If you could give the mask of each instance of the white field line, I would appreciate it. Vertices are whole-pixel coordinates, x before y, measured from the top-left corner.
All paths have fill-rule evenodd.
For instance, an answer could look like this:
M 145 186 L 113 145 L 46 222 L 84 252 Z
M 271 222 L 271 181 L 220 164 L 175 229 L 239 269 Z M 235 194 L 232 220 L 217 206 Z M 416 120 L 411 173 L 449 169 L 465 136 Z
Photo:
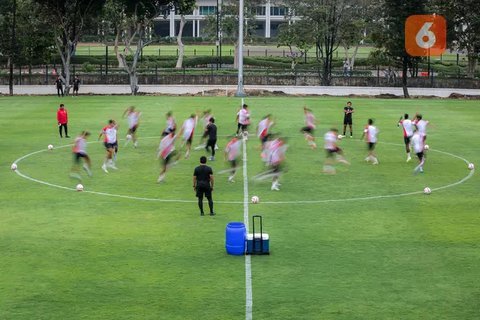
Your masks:
M 343 198 L 339 199 L 309 200 L 274 201 L 263 201 L 262 204 L 278 205 L 287 204 L 314 204 L 351 201 L 359 201 L 392 198 L 415 195 L 423 193 L 423 190 L 418 191 L 387 195 L 376 195 L 360 197 Z M 83 193 L 120 198 L 143 201 L 179 203 L 196 203 L 196 200 L 174 199 L 165 199 L 141 197 L 115 194 L 103 192 L 84 190 Z M 20 172 L 20 165 L 15 172 L 20 176 L 28 180 L 52 187 L 76 192 L 76 188 L 62 186 L 37 179 L 35 179 Z M 468 180 L 474 175 L 475 169 L 469 171 L 468 175 L 457 181 L 447 185 L 431 188 L 434 191 L 441 190 L 456 186 Z M 448 152 L 432 149 L 428 152 L 436 152 L 459 159 L 468 164 L 468 160 L 460 156 Z M 46 148 L 25 155 L 15 160 L 14 163 L 17 164 L 23 160 L 33 155 L 43 152 L 50 152 Z M 245 204 L 245 198 L 244 201 L 216 201 L 216 203 L 229 204 Z M 71 144 L 60 146 L 53 149 L 58 149 L 70 147 L 73 145 Z M 398 146 L 403 146 L 402 144 L 386 142 L 381 143 Z M 246 180 L 247 189 L 248 187 L 248 182 L 244 174 L 244 185 Z M 246 172 L 246 160 L 244 163 L 244 172 Z M 146 137 L 142 139 L 157 138 L 159 137 Z M 99 143 L 96 141 L 91 141 L 87 143 Z M 248 205 L 248 195 L 246 200 Z M 247 220 L 246 226 L 248 226 L 248 222 Z
M 253 316 L 252 312 L 253 304 L 252 282 L 251 259 L 251 255 L 245 255 L 245 273 L 246 295 L 246 307 L 245 320 L 252 320 Z M 247 143 L 248 137 L 243 136 L 242 142 L 243 150 L 243 169 L 244 191 L 244 223 L 246 227 L 247 235 L 249 231 L 249 213 L 248 209 L 249 201 L 248 182 L 247 159 Z M 244 97 L 241 100 L 241 105 L 243 108 L 244 102 Z
M 252 281 L 251 260 L 251 256 L 247 254 L 245 257 L 245 276 L 246 298 L 246 320 L 251 320 L 252 318 L 253 297 L 252 290 Z M 243 138 L 243 169 L 244 191 L 244 221 L 246 228 L 248 234 L 249 230 L 249 213 L 248 208 L 249 202 L 248 183 L 247 160 L 247 143 L 245 138 Z

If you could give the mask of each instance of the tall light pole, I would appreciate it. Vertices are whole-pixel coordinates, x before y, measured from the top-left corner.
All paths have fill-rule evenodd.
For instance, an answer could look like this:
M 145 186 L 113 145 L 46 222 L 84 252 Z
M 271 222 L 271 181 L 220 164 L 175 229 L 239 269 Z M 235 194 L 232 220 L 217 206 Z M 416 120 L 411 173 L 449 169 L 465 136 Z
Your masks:
M 244 33 L 243 29 L 244 23 L 244 0 L 239 0 L 239 22 L 238 45 L 238 80 L 237 91 L 235 96 L 240 97 L 245 97 L 246 95 L 244 91 L 243 84 L 243 43 Z

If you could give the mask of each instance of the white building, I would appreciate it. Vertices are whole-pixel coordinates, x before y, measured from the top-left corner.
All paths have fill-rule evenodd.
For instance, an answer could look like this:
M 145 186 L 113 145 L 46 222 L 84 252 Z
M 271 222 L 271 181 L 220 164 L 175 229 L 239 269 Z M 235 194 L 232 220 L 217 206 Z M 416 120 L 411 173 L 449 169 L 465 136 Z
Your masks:
M 285 16 L 288 9 L 283 6 L 277 4 L 272 0 L 266 0 L 264 4 L 256 8 L 256 14 L 255 19 L 257 36 L 268 38 L 275 37 L 278 33 L 278 28 L 280 24 L 285 23 Z M 216 14 L 217 4 L 218 2 L 221 9 L 222 0 L 197 0 L 197 5 L 192 14 L 185 16 L 187 22 L 183 31 L 183 35 L 187 37 L 202 37 L 206 35 L 202 31 L 205 26 L 205 17 L 208 15 Z M 178 31 L 181 17 L 172 10 L 164 16 L 161 16 L 155 19 L 155 32 L 163 37 L 168 36 L 175 37 Z

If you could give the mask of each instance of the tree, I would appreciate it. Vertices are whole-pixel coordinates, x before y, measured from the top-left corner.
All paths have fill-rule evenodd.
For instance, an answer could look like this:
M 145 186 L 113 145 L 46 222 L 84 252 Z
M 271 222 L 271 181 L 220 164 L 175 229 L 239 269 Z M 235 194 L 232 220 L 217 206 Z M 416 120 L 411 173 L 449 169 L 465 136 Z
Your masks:
M 296 21 L 289 21 L 289 23 L 285 23 L 279 26 L 279 30 L 278 39 L 277 37 L 278 46 L 287 46 L 289 49 L 289 56 L 291 60 L 291 70 L 295 69 L 295 67 L 299 59 L 313 46 L 314 40 L 312 33 L 309 32 L 309 26 L 307 21 L 301 20 Z M 297 48 L 299 52 L 296 50 Z
M 70 88 L 70 66 L 72 57 L 75 55 L 76 48 L 83 31 L 84 26 L 97 16 L 104 4 L 104 0 L 34 0 L 41 8 L 41 14 L 52 30 L 54 34 L 54 38 L 57 50 L 62 62 L 62 69 L 59 75 L 65 86 L 65 91 L 68 96 Z
M 312 0 L 308 1 L 300 0 L 286 0 L 286 4 L 292 9 L 291 12 L 305 21 L 310 27 L 310 31 L 315 43 L 317 61 L 321 62 L 322 68 L 319 72 L 322 85 L 331 85 L 332 71 L 333 53 L 338 49 L 340 38 L 340 31 L 345 22 L 348 17 L 346 13 L 349 3 L 347 0 Z
M 233 44 L 235 48 L 234 67 L 238 69 L 238 32 L 239 22 L 238 18 L 239 8 L 239 1 L 235 0 L 223 0 L 219 15 L 219 22 L 220 34 L 222 42 L 229 42 Z M 254 34 L 255 28 L 255 16 L 254 14 L 255 8 L 264 2 L 264 0 L 244 0 L 244 39 L 246 43 L 251 39 Z M 206 17 L 206 22 L 205 33 L 212 39 L 216 39 L 217 35 L 217 14 L 211 14 Z
M 405 49 L 405 21 L 410 15 L 417 14 L 425 14 L 425 1 L 421 0 L 407 0 L 403 1 L 391 0 L 383 0 L 379 13 L 377 22 L 379 27 L 374 33 L 373 38 L 379 48 L 384 48 L 387 54 L 395 61 L 401 64 L 402 72 L 402 85 L 405 98 L 409 98 L 407 83 L 408 75 L 408 70 L 413 67 L 420 59 L 409 56 Z
M 479 5 L 477 0 L 436 0 L 434 8 L 439 11 L 433 11 L 441 14 L 447 19 L 448 39 L 450 47 L 459 50 L 466 51 L 468 62 L 467 72 L 468 76 L 473 78 L 478 61 L 480 57 L 480 15 L 478 12 Z
M 339 39 L 340 45 L 344 48 L 345 60 L 352 69 L 355 64 L 355 59 L 360 45 L 363 44 L 369 31 L 367 27 L 374 21 L 378 8 L 377 9 L 378 2 L 371 0 L 351 0 L 345 10 L 345 18 L 339 32 Z M 352 48 L 354 52 L 350 52 Z
M 153 0 L 107 0 L 103 17 L 108 21 L 115 33 L 115 42 L 114 49 L 120 66 L 128 73 L 132 95 L 136 95 L 139 89 L 138 82 L 137 67 L 139 59 L 144 48 L 154 40 L 146 34 L 153 23 L 153 19 L 159 15 L 165 9 L 165 5 L 170 3 L 169 1 Z M 120 49 L 119 42 L 123 43 L 123 49 Z
M 186 22 L 185 17 L 186 14 L 191 14 L 196 5 L 196 0 L 178 0 L 172 2 L 175 9 L 175 12 L 179 14 L 181 18 L 179 30 L 177 36 L 178 52 L 179 52 L 177 61 L 176 66 L 178 69 L 183 67 L 184 49 L 184 45 L 182 41 L 182 36 L 184 27 Z
M 49 59 L 52 52 L 51 48 L 54 44 L 52 34 L 44 21 L 38 17 L 39 7 L 31 0 L 0 0 L 0 56 L 3 55 L 8 58 L 8 64 L 10 68 L 10 77 L 9 84 L 10 94 L 13 95 L 13 65 L 27 65 L 31 67 L 32 63 L 43 63 Z

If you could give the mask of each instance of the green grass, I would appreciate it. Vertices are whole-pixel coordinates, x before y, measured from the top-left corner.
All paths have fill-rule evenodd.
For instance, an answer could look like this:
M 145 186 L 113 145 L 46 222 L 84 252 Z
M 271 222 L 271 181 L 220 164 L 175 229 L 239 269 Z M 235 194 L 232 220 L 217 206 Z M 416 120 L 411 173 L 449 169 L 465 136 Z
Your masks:
M 289 53 L 288 47 L 284 46 L 277 47 L 276 45 L 264 46 L 258 45 L 244 46 L 244 56 L 265 56 L 265 50 L 267 50 L 267 56 L 272 57 L 284 56 L 288 57 Z M 144 56 L 177 56 L 178 45 L 173 44 L 171 45 L 150 45 L 144 48 L 143 52 Z M 194 56 L 216 56 L 217 47 L 214 45 L 192 44 L 185 44 L 185 56 L 193 57 Z M 105 56 L 105 44 L 97 44 L 89 43 L 87 44 L 79 44 L 76 50 L 76 55 L 81 56 Z M 445 52 L 440 60 L 440 56 L 432 56 L 431 61 L 447 61 L 456 62 L 456 53 Z M 376 48 L 365 46 L 360 46 L 356 57 L 365 59 L 369 57 L 370 52 Z M 234 46 L 231 44 L 222 44 L 222 56 L 234 56 Z M 340 46 L 333 55 L 335 59 L 343 60 L 345 55 L 345 49 Z M 315 57 L 315 52 L 312 48 L 307 55 L 311 58 Z M 109 52 L 113 55 L 113 46 L 109 46 Z M 465 55 L 461 54 L 459 59 L 466 59 Z M 352 48 L 350 55 L 353 50 Z
M 59 148 L 73 141 L 58 138 L 55 115 L 58 104 L 63 101 L 69 111 L 71 137 L 84 129 L 92 132 L 88 151 L 93 161 L 93 178 L 84 177 L 85 190 L 147 198 L 195 200 L 191 186 L 191 176 L 201 151 L 171 169 L 164 184 L 156 184 L 159 168 L 155 155 L 166 111 L 173 110 L 179 123 L 194 111 L 211 107 L 216 117 L 220 135 L 230 135 L 235 129 L 234 117 L 238 99 L 207 97 L 134 97 L 124 96 L 82 97 L 77 98 L 35 97 L 0 97 L 1 119 L 0 188 L 0 319 L 245 319 L 245 263 L 242 257 L 227 256 L 224 249 L 225 227 L 229 221 L 243 221 L 243 183 L 240 171 L 235 184 L 227 184 L 225 175 L 216 175 L 215 199 L 217 216 L 200 218 L 195 202 L 156 202 L 112 197 L 51 187 L 22 178 L 8 168 L 13 161 L 34 151 L 45 150 L 18 162 L 19 170 L 30 177 L 72 189 L 77 182 L 68 177 L 72 161 L 69 147 Z M 271 256 L 252 256 L 253 319 L 479 319 L 480 218 L 478 214 L 480 181 L 477 174 L 463 183 L 444 189 L 434 189 L 457 182 L 469 174 L 464 161 L 438 151 L 448 152 L 480 164 L 480 144 L 475 130 L 480 119 L 476 101 L 428 99 L 410 100 L 353 99 L 355 138 L 340 141 L 352 166 L 338 166 L 337 176 L 321 175 L 324 156 L 322 149 L 311 151 L 298 131 L 303 124 L 302 106 L 311 107 L 320 123 L 316 132 L 320 146 L 323 133 L 332 126 L 340 127 L 345 98 L 249 98 L 254 124 L 266 113 L 272 113 L 276 120 L 275 131 L 288 137 L 287 168 L 280 192 L 270 191 L 270 183 L 249 181 L 249 196 L 258 194 L 262 203 L 248 206 L 250 214 L 263 214 L 265 231 L 270 234 Z M 143 112 L 138 150 L 120 145 L 118 171 L 105 175 L 100 168 L 105 151 L 95 137 L 109 118 L 119 119 L 121 136 L 125 135 L 126 123 L 120 116 L 128 105 L 135 105 Z M 411 175 L 415 163 L 405 163 L 401 131 L 395 124 L 400 115 L 419 111 L 432 123 L 428 137 L 430 151 L 423 175 Z M 364 142 L 358 140 L 363 126 L 370 117 L 374 117 L 381 134 L 377 150 L 380 166 L 367 165 L 363 160 L 366 154 Z M 248 144 L 248 176 L 252 177 L 263 169 L 256 139 L 252 137 Z M 433 188 L 433 194 L 349 201 L 352 198 L 399 194 L 420 191 L 426 186 Z M 344 201 L 305 204 L 268 204 L 263 202 L 344 199 Z M 226 167 L 219 154 L 211 164 L 215 173 Z M 56 148 L 50 152 L 45 149 L 51 142 Z M 220 150 L 225 145 L 226 137 L 219 140 Z

